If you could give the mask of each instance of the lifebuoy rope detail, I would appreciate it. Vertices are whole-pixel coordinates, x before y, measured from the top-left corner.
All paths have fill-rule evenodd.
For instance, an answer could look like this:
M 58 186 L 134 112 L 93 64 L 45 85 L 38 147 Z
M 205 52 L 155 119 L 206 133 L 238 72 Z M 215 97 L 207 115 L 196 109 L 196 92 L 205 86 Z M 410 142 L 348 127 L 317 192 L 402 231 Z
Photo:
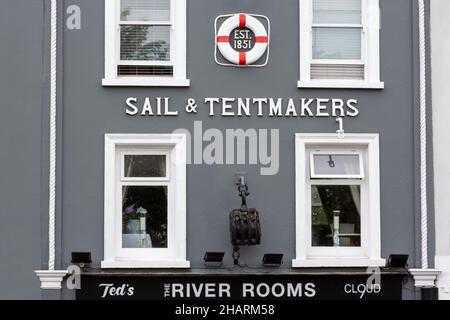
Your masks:
M 244 14 L 240 14 L 239 17 L 239 27 L 246 27 L 246 22 L 247 24 L 246 19 L 247 21 L 246 16 L 245 14 Z

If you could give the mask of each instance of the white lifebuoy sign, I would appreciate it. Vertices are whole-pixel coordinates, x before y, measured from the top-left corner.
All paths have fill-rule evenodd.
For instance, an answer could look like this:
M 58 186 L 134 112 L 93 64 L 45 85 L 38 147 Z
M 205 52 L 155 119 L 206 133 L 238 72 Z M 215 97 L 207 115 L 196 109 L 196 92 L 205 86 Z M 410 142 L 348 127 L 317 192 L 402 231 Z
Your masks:
M 269 23 L 266 17 L 242 13 L 225 16 L 221 16 L 216 19 L 216 47 L 222 56 L 233 65 L 240 66 L 250 66 L 256 63 L 268 52 L 269 42 L 269 32 L 266 27 L 258 18 L 263 18 L 267 20 L 267 24 L 269 29 Z M 225 18 L 226 18 L 217 31 L 217 25 L 219 18 Z M 255 66 L 264 66 L 267 62 L 267 58 L 265 63 Z M 216 62 L 217 60 L 217 51 L 216 53 Z M 227 65 L 222 63 L 218 64 Z

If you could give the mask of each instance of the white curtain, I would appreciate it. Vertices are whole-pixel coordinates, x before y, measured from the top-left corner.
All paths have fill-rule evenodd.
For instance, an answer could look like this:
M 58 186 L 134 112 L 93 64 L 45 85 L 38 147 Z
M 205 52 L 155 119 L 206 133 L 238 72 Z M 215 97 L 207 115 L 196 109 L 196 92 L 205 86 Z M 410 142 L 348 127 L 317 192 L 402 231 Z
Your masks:
M 359 185 L 351 185 L 350 188 L 351 194 L 356 208 L 360 217 L 361 214 L 361 189 Z M 349 171 L 355 174 L 359 174 L 362 169 L 364 168 L 360 168 L 359 157 L 359 155 L 352 155 L 354 162 L 346 162 L 345 161 L 344 166 L 348 172 Z M 355 173 L 355 168 L 357 168 Z
M 313 59 L 324 59 L 353 60 L 361 60 L 361 28 L 342 28 L 314 27 L 312 37 L 313 45 Z
M 361 215 L 361 199 L 360 190 L 360 186 L 352 185 L 350 188 L 352 196 L 354 203 L 359 215 Z

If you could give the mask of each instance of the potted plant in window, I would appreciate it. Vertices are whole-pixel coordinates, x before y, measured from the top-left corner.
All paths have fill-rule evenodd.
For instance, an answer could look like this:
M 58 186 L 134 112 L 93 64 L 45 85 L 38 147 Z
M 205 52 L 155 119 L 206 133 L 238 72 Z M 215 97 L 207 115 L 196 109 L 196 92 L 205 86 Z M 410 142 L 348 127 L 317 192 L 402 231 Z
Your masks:
M 138 214 L 135 203 L 125 209 L 123 213 L 123 220 L 125 225 L 125 229 L 127 234 L 138 234 L 140 231 L 140 222 L 139 218 L 140 212 Z

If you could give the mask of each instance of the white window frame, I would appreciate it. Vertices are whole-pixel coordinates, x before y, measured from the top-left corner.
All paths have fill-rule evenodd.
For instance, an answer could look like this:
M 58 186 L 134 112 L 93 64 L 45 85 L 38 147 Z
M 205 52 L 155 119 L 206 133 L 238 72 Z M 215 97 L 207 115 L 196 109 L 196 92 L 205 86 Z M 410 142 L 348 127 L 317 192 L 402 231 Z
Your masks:
M 297 84 L 298 88 L 344 88 L 367 89 L 384 89 L 384 83 L 380 81 L 380 15 L 379 0 L 362 0 L 362 53 L 361 60 L 312 60 L 312 38 L 313 16 L 313 0 L 299 0 L 300 16 L 300 79 Z M 364 80 L 329 79 L 311 79 L 311 75 L 310 68 L 312 63 L 317 64 L 335 64 L 339 65 L 350 64 L 364 64 Z
M 117 66 L 122 63 L 120 59 L 120 0 L 105 0 L 105 74 L 101 84 L 104 86 L 146 86 L 175 87 L 188 87 L 191 83 L 186 77 L 186 0 L 170 0 L 170 24 L 171 28 L 170 45 L 170 61 L 142 61 L 136 62 L 128 61 L 124 64 L 131 65 L 135 64 L 144 65 L 168 65 L 173 66 L 173 76 L 117 76 Z M 158 25 L 167 25 L 167 22 L 146 22 L 147 24 Z
M 338 178 L 345 179 L 364 179 L 364 163 L 363 156 L 362 152 L 358 151 L 348 150 L 350 151 L 335 150 L 327 148 L 326 147 L 326 151 L 310 151 L 310 177 L 313 179 L 340 179 Z M 345 174 L 338 174 L 334 175 L 330 174 L 319 174 L 315 173 L 315 169 L 314 156 L 317 155 L 357 155 L 359 160 L 360 174 L 355 175 Z
M 105 138 L 104 209 L 104 259 L 101 263 L 101 268 L 190 268 L 190 262 L 186 260 L 186 163 L 187 141 L 185 134 L 106 134 Z M 134 185 L 161 185 L 168 186 L 168 248 L 146 248 L 138 249 L 122 248 L 122 208 L 121 203 L 122 195 L 121 186 L 132 183 Z M 168 170 L 165 177 L 145 178 L 124 178 L 122 170 L 124 154 L 157 154 L 166 155 L 166 166 Z
M 335 134 L 296 134 L 296 223 L 296 257 L 292 262 L 292 267 L 296 268 L 309 267 L 356 267 L 385 266 L 385 259 L 381 259 L 380 210 L 379 134 L 346 134 L 344 138 L 339 137 Z M 361 247 L 356 248 L 346 247 L 337 248 L 333 247 L 312 247 L 311 232 L 311 186 L 316 184 L 361 185 Z M 356 149 L 363 150 L 365 164 L 364 168 L 365 172 L 364 179 L 349 179 L 315 180 L 310 178 L 310 169 L 309 165 L 310 159 L 308 153 L 319 148 L 324 150 L 337 149 L 352 151 Z

